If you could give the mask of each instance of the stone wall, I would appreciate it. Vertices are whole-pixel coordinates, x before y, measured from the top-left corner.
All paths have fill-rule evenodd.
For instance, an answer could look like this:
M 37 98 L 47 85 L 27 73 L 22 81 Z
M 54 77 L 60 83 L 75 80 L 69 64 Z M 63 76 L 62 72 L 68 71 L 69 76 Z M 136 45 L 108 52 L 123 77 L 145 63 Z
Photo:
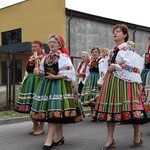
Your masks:
M 101 48 L 107 47 L 110 49 L 112 49 L 114 45 L 113 37 L 112 32 L 112 26 L 113 28 L 114 24 L 107 23 L 99 21 L 86 18 L 73 16 L 74 17 L 67 16 L 66 24 L 67 26 L 67 40 L 69 37 L 69 29 L 68 31 L 69 26 L 68 25 L 70 19 L 70 49 L 71 55 L 76 57 L 80 57 L 82 51 L 86 51 L 90 52 L 92 47 L 94 46 L 98 46 Z M 129 28 L 129 40 L 135 40 L 136 46 L 136 51 L 141 55 L 147 51 L 148 43 L 148 38 L 150 35 L 150 31 L 146 31 L 144 28 L 142 31 L 142 28 L 138 29 L 130 28 L 130 26 L 128 26 Z

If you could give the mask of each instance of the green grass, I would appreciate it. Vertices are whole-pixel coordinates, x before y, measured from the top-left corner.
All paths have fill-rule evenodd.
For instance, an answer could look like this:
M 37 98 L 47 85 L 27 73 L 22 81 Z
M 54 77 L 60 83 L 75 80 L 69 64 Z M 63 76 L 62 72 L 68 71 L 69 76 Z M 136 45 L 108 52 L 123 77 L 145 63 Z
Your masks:
M 0 119 L 6 119 L 18 117 L 29 116 L 29 114 L 25 114 L 16 112 L 12 110 L 9 110 L 5 111 L 0 111 Z

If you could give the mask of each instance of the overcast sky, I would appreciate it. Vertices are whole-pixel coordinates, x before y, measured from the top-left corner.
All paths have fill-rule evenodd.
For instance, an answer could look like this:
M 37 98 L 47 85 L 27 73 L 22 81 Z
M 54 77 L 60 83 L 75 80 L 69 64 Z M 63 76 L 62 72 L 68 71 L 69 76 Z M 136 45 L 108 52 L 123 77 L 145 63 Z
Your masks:
M 83 12 L 96 15 L 99 16 L 113 19 L 123 21 L 140 25 L 150 27 L 150 6 L 150 0 L 66 0 L 66 8 L 67 8 Z M 15 3 L 22 1 L 24 0 L 0 0 L 0 8 Z
M 0 0 L 0 8 L 6 7 L 13 4 L 23 1 L 25 0 Z

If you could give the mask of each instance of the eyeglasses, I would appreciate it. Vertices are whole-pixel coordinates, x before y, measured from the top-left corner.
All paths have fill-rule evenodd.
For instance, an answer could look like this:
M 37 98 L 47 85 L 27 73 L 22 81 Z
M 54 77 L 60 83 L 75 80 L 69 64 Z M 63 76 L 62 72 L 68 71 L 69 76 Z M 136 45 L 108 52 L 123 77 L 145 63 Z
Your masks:
M 49 41 L 48 44 L 55 44 L 59 42 L 56 41 Z

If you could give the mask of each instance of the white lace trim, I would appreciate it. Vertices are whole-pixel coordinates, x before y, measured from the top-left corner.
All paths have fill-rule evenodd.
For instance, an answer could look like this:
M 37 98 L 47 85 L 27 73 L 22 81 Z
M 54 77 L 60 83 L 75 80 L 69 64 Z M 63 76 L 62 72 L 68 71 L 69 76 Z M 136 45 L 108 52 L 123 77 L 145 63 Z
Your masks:
M 132 72 L 126 71 L 127 70 L 117 71 L 117 70 L 113 72 L 115 76 L 125 81 L 129 82 L 133 82 L 142 83 L 141 77 L 140 74 Z

